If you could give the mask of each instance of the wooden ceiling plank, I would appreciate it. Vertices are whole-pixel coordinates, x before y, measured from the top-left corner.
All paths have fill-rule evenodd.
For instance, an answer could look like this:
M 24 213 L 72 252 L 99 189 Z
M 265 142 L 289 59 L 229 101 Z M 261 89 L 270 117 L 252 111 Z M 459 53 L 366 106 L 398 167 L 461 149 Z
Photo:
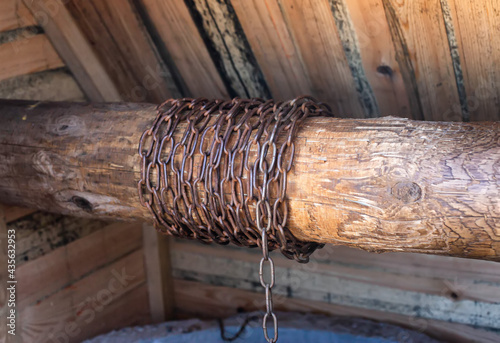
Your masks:
M 406 88 L 412 91 L 417 103 L 411 103 L 411 108 L 418 109 L 422 118 L 415 117 L 420 120 L 462 121 L 462 114 L 453 110 L 456 105 L 460 107 L 460 103 L 447 34 L 441 8 L 440 0 L 420 0 L 410 1 L 382 0 L 400 66 L 405 77 Z
M 121 99 L 118 90 L 94 52 L 91 46 L 82 33 L 71 15 L 64 6 L 61 0 L 23 0 L 25 4 L 31 11 L 38 22 L 43 28 L 59 55 L 71 71 L 82 89 L 91 101 L 97 102 L 108 101 L 120 101 Z
M 388 24 L 385 15 L 382 0 L 352 0 L 345 3 L 349 11 L 356 33 L 359 44 L 359 49 L 367 78 L 372 87 L 377 100 L 381 116 L 385 116 L 390 115 L 404 117 L 412 119 L 411 110 L 409 101 L 404 82 L 396 56 Z
M 13 77 L 42 71 L 59 68 L 64 66 L 64 62 L 59 57 L 59 56 L 52 46 L 46 35 L 42 34 L 38 34 L 27 38 L 23 38 L 0 45 L 0 80 L 4 80 Z
M 500 72 L 498 68 L 500 61 L 500 38 L 498 34 L 498 24 L 500 20 L 500 2 L 492 0 L 474 1 L 441 0 L 444 5 L 448 5 L 453 22 L 456 36 L 456 42 L 460 58 L 460 63 L 463 74 L 463 80 L 467 96 L 465 100 L 472 121 L 500 121 L 500 111 L 498 107 L 500 100 Z
M 164 45 L 184 82 L 187 86 L 189 96 L 197 97 L 216 98 L 229 98 L 230 96 L 209 53 L 196 25 L 191 16 L 189 10 L 183 0 L 171 0 L 167 1 L 157 0 L 142 0 L 142 4 L 147 12 L 153 25 L 158 33 Z
M 332 107 L 334 114 L 343 117 L 364 118 L 366 109 L 362 106 L 355 81 L 349 65 L 330 4 L 328 0 L 315 1 L 291 0 L 280 0 L 279 2 L 288 26 L 292 32 L 294 41 L 300 52 L 311 86 L 312 95 L 323 101 L 329 103 Z
M 0 0 L 0 32 L 36 25 L 37 23 L 31 13 L 21 0 Z
M 159 56 L 153 43 L 148 33 L 130 1 L 116 0 L 103 1 L 93 0 L 75 0 L 66 3 L 66 7 L 76 21 L 83 34 L 93 47 L 96 54 L 120 92 L 121 98 L 127 101 L 160 103 L 169 98 L 179 96 L 176 85 L 172 80 L 170 73 Z
M 279 2 L 273 1 L 247 0 L 233 0 L 231 2 L 254 54 L 261 68 L 274 99 L 279 100 L 290 99 L 305 94 L 312 94 L 312 86 L 307 74 L 307 70 L 303 64 L 301 55 L 294 43 L 290 30 L 281 11 Z

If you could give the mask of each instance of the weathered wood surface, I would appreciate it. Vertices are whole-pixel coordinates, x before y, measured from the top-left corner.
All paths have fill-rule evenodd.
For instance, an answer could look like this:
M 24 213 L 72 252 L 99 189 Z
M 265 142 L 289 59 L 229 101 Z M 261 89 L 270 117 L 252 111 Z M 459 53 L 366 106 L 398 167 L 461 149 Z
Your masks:
M 500 264 L 494 262 L 429 255 L 392 253 L 375 255 L 356 249 L 329 245 L 312 255 L 309 264 L 298 264 L 285 258 L 278 253 L 272 254 L 276 269 L 276 286 L 273 290 L 274 308 L 280 310 L 366 318 L 395 324 L 425 333 L 445 342 L 499 342 L 500 302 Z M 174 239 L 171 245 L 172 263 L 175 284 L 176 318 L 224 318 L 242 311 L 261 310 L 265 305 L 264 295 L 257 279 L 260 251 L 256 249 L 241 249 L 231 246 L 203 245 L 184 240 Z
M 52 46 L 46 35 L 42 34 L 30 35 L 22 37 L 11 42 L 0 44 L 0 80 L 2 80 L 21 75 L 59 68 L 65 65 Z
M 24 5 L 28 7 L 31 12 L 50 40 L 56 51 L 71 71 L 77 81 L 87 97 L 92 101 L 100 102 L 107 101 L 118 101 L 122 100 L 116 86 L 110 78 L 92 47 L 80 29 L 77 23 L 64 5 L 62 0 L 23 0 Z
M 324 118 L 309 118 L 301 128 L 296 139 L 295 165 L 288 179 L 289 227 L 299 239 L 353 246 L 370 251 L 398 251 L 437 254 L 494 260 L 500 260 L 500 201 L 498 180 L 500 176 L 500 123 L 430 123 L 391 118 L 365 120 Z M 154 105 L 144 104 L 122 104 L 80 105 L 68 103 L 42 103 L 6 101 L 1 103 L 0 153 L 3 163 L 0 169 L 0 200 L 70 214 L 94 217 L 128 219 L 151 218 L 146 209 L 140 206 L 136 187 L 139 175 L 137 147 L 140 135 L 151 123 L 155 115 Z

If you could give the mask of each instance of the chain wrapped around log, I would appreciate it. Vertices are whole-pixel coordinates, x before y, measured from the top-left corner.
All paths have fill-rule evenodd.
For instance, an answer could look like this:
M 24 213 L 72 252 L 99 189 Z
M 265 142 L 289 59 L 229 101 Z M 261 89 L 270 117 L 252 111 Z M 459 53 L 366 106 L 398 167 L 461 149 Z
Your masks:
M 289 257 L 295 252 L 305 258 L 320 244 L 329 243 L 351 246 L 375 252 L 399 251 L 435 254 L 500 261 L 500 123 L 463 123 L 421 122 L 391 117 L 372 119 L 341 119 L 328 116 L 324 107 L 306 99 L 273 104 L 259 100 L 210 101 L 212 111 L 198 111 L 201 120 L 213 125 L 223 112 L 227 116 L 233 107 L 240 109 L 231 123 L 221 123 L 220 132 L 206 134 L 206 144 L 201 142 L 203 129 L 190 131 L 189 108 L 171 131 L 163 123 L 161 139 L 171 134 L 173 143 L 191 139 L 197 141 L 198 151 L 190 158 L 178 161 L 162 176 L 161 167 L 153 167 L 151 155 L 164 162 L 167 157 L 158 144 L 142 139 L 146 155 L 146 172 L 139 143 L 143 134 L 155 126 L 155 119 L 168 113 L 169 108 L 146 104 L 117 103 L 109 104 L 60 103 L 0 100 L 0 202 L 74 215 L 110 219 L 154 221 L 154 217 L 145 202 L 155 205 L 154 215 L 160 213 L 166 224 L 184 220 L 177 228 L 179 235 L 195 238 L 196 225 L 203 226 L 203 240 L 254 246 L 260 244 L 254 230 L 255 207 L 264 185 L 262 171 L 273 170 L 268 176 L 278 182 L 269 189 L 270 204 L 276 204 L 285 177 L 287 200 L 275 214 L 281 221 L 287 214 L 287 226 L 283 236 L 274 231 L 271 246 L 282 249 Z M 258 152 L 269 139 L 276 117 L 266 127 L 257 111 L 266 108 L 275 115 L 280 112 L 289 113 L 293 106 L 301 109 L 301 125 L 295 125 L 293 134 L 294 154 L 290 168 L 273 165 L 274 146 L 255 173 L 249 172 L 259 158 Z M 244 130 L 234 130 L 254 108 L 249 127 L 255 125 L 254 136 L 263 127 L 261 144 L 240 143 L 248 147 L 249 164 L 245 165 L 239 156 L 234 164 L 228 158 L 236 155 L 217 147 L 210 168 L 217 178 L 200 177 L 209 143 L 219 144 L 228 125 L 234 126 L 225 146 L 238 151 L 238 135 L 243 135 Z M 138 189 L 149 199 L 168 187 L 164 182 L 172 176 L 173 192 L 162 201 L 140 200 Z M 288 140 L 287 121 L 274 142 L 278 152 Z M 185 156 L 184 149 L 193 148 L 193 143 L 187 143 L 177 155 Z M 175 208 L 180 214 L 175 219 L 168 215 Z M 230 182 L 221 171 L 233 173 Z M 315 112 L 303 117 L 306 107 Z M 182 190 L 181 178 L 190 191 Z M 162 227 L 172 234 L 172 225 Z M 289 169 L 285 176 L 277 171 Z M 289 159 L 291 151 L 283 153 Z M 232 212 L 239 204 L 238 213 Z M 172 143 L 165 138 L 164 145 Z

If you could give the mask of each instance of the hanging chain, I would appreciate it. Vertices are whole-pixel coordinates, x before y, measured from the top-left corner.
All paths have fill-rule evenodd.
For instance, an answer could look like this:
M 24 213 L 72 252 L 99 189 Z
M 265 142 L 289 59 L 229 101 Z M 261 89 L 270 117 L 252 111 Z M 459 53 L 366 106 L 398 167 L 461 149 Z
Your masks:
M 309 97 L 300 97 L 290 101 L 276 103 L 270 100 L 236 98 L 230 101 L 199 99 L 170 99 L 157 108 L 157 116 L 150 128 L 145 130 L 139 141 L 140 177 L 138 184 L 139 200 L 150 212 L 155 222 L 155 226 L 160 232 L 184 238 L 197 239 L 205 243 L 234 244 L 241 246 L 261 247 L 263 255 L 260 265 L 260 281 L 266 292 L 266 311 L 263 322 L 264 334 L 268 342 L 277 342 L 277 318 L 273 312 L 272 293 L 275 278 L 273 261 L 269 256 L 269 251 L 279 249 L 285 257 L 307 263 L 309 256 L 322 244 L 298 241 L 287 228 L 288 210 L 286 199 L 287 175 L 292 168 L 295 151 L 294 137 L 300 125 L 308 116 L 331 115 L 328 107 Z M 270 316 L 274 322 L 274 338 L 268 338 L 267 323 Z M 263 269 L 265 263 L 269 263 L 271 275 L 269 284 L 264 280 Z
M 257 227 L 262 233 L 262 256 L 259 267 L 259 276 L 260 282 L 265 291 L 266 312 L 262 320 L 262 327 L 266 341 L 272 343 L 276 342 L 278 338 L 278 323 L 277 318 L 273 310 L 272 288 L 274 287 L 275 281 L 275 272 L 274 263 L 269 254 L 267 239 L 267 228 L 262 226 L 260 220 L 257 220 Z M 271 339 L 268 335 L 267 322 L 270 315 L 273 320 L 274 334 Z M 265 262 L 269 262 L 270 274 L 270 279 L 269 283 L 265 281 L 264 274 L 264 266 Z M 259 211 L 259 204 L 257 207 L 257 218 L 260 218 Z M 269 210 L 270 215 L 270 207 L 268 202 L 266 202 L 266 206 Z M 271 218 L 268 218 L 270 223 Z

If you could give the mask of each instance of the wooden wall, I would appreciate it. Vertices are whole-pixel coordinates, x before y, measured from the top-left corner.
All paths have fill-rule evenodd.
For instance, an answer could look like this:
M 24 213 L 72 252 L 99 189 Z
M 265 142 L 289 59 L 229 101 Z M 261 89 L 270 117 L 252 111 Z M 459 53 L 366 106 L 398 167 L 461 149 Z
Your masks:
M 6 332 L 6 306 L 5 289 L 0 290 L 0 342 L 78 342 L 113 329 L 133 325 L 140 325 L 158 321 L 150 307 L 145 261 L 149 256 L 143 252 L 142 224 L 109 223 L 45 213 L 0 204 L 0 248 L 1 282 L 5 284 L 6 270 L 6 231 L 13 228 L 16 232 L 16 305 L 17 311 L 16 336 L 8 336 Z M 0 1 L 0 98 L 66 101 L 86 101 L 87 97 L 82 91 L 68 67 L 62 60 L 42 28 L 36 24 L 28 9 L 19 1 Z
M 46 100 L 160 102 L 167 98 L 184 96 L 226 98 L 236 96 L 287 99 L 307 93 L 331 104 L 337 116 L 363 118 L 391 115 L 421 120 L 500 120 L 499 81 L 499 47 L 500 5 L 497 1 L 419 0 L 0 0 L 0 97 Z M 264 308 L 257 277 L 258 251 L 226 247 L 211 247 L 192 242 L 159 243 L 148 230 L 145 248 L 140 227 L 87 221 L 9 208 L 4 211 L 9 226 L 19 227 L 24 246 L 17 276 L 30 281 L 20 288 L 22 334 L 30 337 L 41 330 L 47 335 L 67 335 L 73 342 L 113 328 L 159 320 L 173 309 L 177 318 L 197 316 L 223 317 L 245 310 Z M 456 342 L 498 342 L 500 338 L 500 267 L 495 263 L 410 254 L 374 255 L 355 250 L 331 246 L 317 253 L 309 265 L 299 265 L 276 256 L 278 277 L 276 305 L 278 309 L 362 317 L 391 322 L 425 332 L 438 338 Z M 135 277 L 127 286 L 112 293 L 108 286 L 123 267 Z M 97 300 L 109 290 L 111 302 L 105 306 Z M 173 288 L 165 287 L 173 275 Z M 172 275 L 167 266 L 172 260 Z M 25 214 L 30 216 L 11 222 Z

